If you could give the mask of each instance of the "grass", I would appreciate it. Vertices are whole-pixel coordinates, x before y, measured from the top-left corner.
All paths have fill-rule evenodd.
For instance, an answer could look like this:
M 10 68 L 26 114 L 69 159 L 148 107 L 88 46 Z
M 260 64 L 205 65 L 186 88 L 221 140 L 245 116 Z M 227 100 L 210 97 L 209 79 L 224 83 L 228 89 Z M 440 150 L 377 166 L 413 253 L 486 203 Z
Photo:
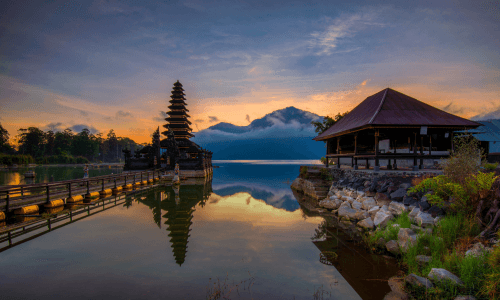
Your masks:
M 398 216 L 394 219 L 389 221 L 384 229 L 375 232 L 375 234 L 369 237 L 369 243 L 373 245 L 381 238 L 384 238 L 385 241 L 397 240 L 398 234 L 400 228 L 410 228 L 411 222 L 408 216 L 409 214 L 408 212 L 404 212 L 404 213 Z M 394 224 L 398 224 L 400 227 L 393 227 Z
M 416 299 L 452 299 L 459 295 L 473 295 L 478 299 L 500 299 L 500 247 L 496 247 L 492 254 L 487 253 L 482 256 L 465 256 L 465 251 L 480 240 L 476 238 L 480 230 L 473 217 L 458 214 L 445 216 L 434 229 L 432 235 L 423 231 L 418 235 L 417 243 L 409 247 L 407 252 L 403 254 L 400 261 L 407 274 L 413 273 L 422 277 L 427 277 L 432 268 L 443 268 L 458 276 L 464 282 L 464 286 L 456 286 L 450 283 L 435 283 L 435 288 L 431 289 L 408 287 L 411 294 Z M 373 245 L 381 238 L 387 240 L 397 240 L 398 233 L 400 228 L 410 228 L 411 223 L 407 211 L 389 222 L 385 228 L 368 237 L 368 242 Z M 416 260 L 417 255 L 431 256 L 432 260 L 428 263 L 421 265 Z M 400 227 L 392 227 L 396 223 Z

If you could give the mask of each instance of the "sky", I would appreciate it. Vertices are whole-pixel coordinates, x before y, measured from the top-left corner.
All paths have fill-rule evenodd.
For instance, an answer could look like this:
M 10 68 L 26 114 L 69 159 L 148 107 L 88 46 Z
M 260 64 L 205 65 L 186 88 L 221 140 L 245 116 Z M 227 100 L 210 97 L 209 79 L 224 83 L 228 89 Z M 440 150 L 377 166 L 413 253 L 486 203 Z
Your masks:
M 60 130 L 71 128 L 77 132 L 86 127 L 105 136 L 110 129 L 139 143 L 150 142 L 152 131 L 166 123 L 164 119 L 174 81 L 180 80 L 184 87 L 194 133 L 223 121 L 242 126 L 275 110 L 291 106 L 323 116 L 349 111 L 370 95 L 389 87 L 436 107 L 465 118 L 500 118 L 500 4 L 497 0 L 485 1 L 262 1 L 214 1 L 200 0 L 152 2 L 142 1 L 5 1 L 0 3 L 0 124 L 8 130 L 12 139 L 20 128 L 35 126 L 45 130 Z

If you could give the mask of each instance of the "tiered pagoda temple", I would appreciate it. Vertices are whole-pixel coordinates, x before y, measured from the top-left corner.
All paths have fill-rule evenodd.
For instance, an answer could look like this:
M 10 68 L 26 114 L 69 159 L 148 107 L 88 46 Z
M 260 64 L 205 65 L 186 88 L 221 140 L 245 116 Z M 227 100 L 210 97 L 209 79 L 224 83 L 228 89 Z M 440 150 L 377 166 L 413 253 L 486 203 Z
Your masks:
M 445 112 L 392 89 L 387 88 L 367 98 L 335 124 L 315 138 L 316 141 L 325 141 L 327 145 L 326 157 L 327 167 L 329 159 L 336 159 L 339 169 L 342 161 L 348 159 L 353 169 L 358 169 L 358 160 L 366 161 L 365 167 L 369 168 L 369 159 L 374 163 L 374 170 L 380 170 L 380 160 L 387 161 L 387 169 L 398 169 L 397 161 L 413 160 L 413 170 L 417 171 L 423 168 L 423 160 L 437 160 L 448 157 L 453 150 L 453 132 L 476 128 L 481 124 Z
M 178 80 L 174 85 L 172 92 L 169 108 L 166 119 L 167 123 L 163 126 L 166 130 L 161 133 L 167 138 L 160 141 L 160 157 L 161 167 L 165 167 L 168 170 L 173 170 L 178 162 L 181 173 L 181 176 L 194 177 L 204 177 L 212 173 L 212 152 L 201 148 L 201 147 L 189 139 L 194 137 L 189 119 L 187 105 L 183 87 Z

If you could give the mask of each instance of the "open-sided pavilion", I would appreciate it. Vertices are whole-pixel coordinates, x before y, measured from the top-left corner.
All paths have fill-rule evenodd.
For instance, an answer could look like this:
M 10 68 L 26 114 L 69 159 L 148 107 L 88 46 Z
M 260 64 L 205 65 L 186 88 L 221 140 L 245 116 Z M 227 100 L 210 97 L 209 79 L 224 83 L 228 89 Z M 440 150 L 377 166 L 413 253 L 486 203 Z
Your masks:
M 365 160 L 368 169 L 368 160 L 374 160 L 374 171 L 380 170 L 379 163 L 381 159 L 388 161 L 387 169 L 397 169 L 397 160 L 413 160 L 413 170 L 417 171 L 423 168 L 423 159 L 439 159 L 448 157 L 453 149 L 453 135 L 454 131 L 464 130 L 476 128 L 481 124 L 445 112 L 392 89 L 387 88 L 367 98 L 335 124 L 315 138 L 316 141 L 323 141 L 327 142 L 326 161 L 327 168 L 329 159 L 336 159 L 340 169 L 340 158 L 350 158 L 352 167 L 358 170 L 358 160 Z M 417 161 L 421 162 L 417 166 Z

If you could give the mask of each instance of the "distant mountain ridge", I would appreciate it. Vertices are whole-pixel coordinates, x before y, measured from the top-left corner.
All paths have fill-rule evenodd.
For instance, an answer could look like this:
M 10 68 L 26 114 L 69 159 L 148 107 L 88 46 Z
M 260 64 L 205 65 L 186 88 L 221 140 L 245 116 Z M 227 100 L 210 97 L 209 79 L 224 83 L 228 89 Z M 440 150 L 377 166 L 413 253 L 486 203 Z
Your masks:
M 248 126 L 239 126 L 226 122 L 222 122 L 200 131 L 194 133 L 195 137 L 191 140 L 214 153 L 213 159 L 317 159 L 325 155 L 324 143 L 311 140 L 317 135 L 311 121 L 322 121 L 324 117 L 292 107 L 287 107 L 268 114 L 259 119 L 255 119 Z
M 239 133 L 248 132 L 252 130 L 259 129 L 263 129 L 275 125 L 277 120 L 285 124 L 288 124 L 294 121 L 304 125 L 311 126 L 311 121 L 322 121 L 324 117 L 318 115 L 310 112 L 298 109 L 292 106 L 283 109 L 277 110 L 271 113 L 267 114 L 262 118 L 253 120 L 249 125 L 245 126 L 239 126 L 231 124 L 232 123 L 221 122 L 206 129 L 214 130 L 218 130 L 230 133 Z

